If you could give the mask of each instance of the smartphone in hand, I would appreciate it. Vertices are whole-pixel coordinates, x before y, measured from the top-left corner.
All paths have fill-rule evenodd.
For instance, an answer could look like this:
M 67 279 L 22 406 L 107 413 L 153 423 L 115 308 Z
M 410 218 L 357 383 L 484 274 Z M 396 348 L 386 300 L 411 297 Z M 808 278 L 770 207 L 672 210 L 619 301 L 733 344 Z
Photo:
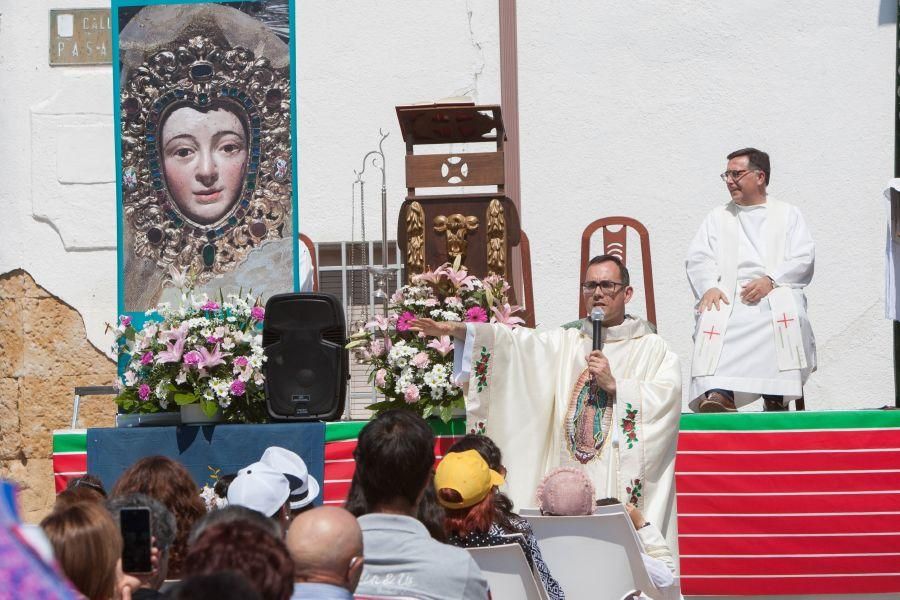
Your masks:
M 122 508 L 119 513 L 120 527 L 123 540 L 122 563 L 122 568 L 125 573 L 148 573 L 152 572 L 151 550 L 150 508 L 146 507 L 133 507 L 131 508 Z

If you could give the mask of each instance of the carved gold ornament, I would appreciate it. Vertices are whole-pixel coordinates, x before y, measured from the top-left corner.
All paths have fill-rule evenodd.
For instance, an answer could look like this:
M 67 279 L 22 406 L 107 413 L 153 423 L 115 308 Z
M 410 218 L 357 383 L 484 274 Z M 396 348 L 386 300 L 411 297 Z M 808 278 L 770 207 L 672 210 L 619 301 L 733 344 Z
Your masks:
M 178 41 L 154 54 L 130 73 L 121 91 L 122 186 L 124 218 L 134 237 L 134 254 L 153 260 L 160 268 L 194 272 L 201 284 L 220 274 L 232 271 L 251 250 L 266 240 L 280 238 L 291 213 L 292 194 L 290 112 L 290 82 L 288 68 L 274 69 L 267 58 L 257 58 L 252 51 L 242 47 L 220 47 L 208 38 L 200 36 Z M 244 146 L 227 152 L 247 152 L 237 176 L 242 178 L 218 213 L 207 219 L 190 214 L 179 201 L 176 183 L 167 176 L 162 135 L 168 118 L 184 107 L 206 116 L 221 110 L 235 116 L 226 117 L 241 125 L 235 136 Z M 208 190 L 201 190 L 201 201 L 193 201 L 202 209 L 229 191 L 217 191 L 219 184 L 207 182 Z
M 487 256 L 488 273 L 496 274 L 506 278 L 507 235 L 504 212 L 502 203 L 497 199 L 492 199 L 489 205 L 488 212 L 487 235 L 488 239 Z
M 406 214 L 407 240 L 406 267 L 410 274 L 414 274 L 423 273 L 425 264 L 424 253 L 424 248 L 425 244 L 424 235 L 425 229 L 424 225 L 425 219 L 424 210 L 421 203 L 415 201 L 410 204 Z
M 467 216 L 458 213 L 447 216 L 441 215 L 435 217 L 433 222 L 434 226 L 434 231 L 438 233 L 445 233 L 447 240 L 447 250 L 450 262 L 454 262 L 458 258 L 463 263 L 465 263 L 467 248 L 467 235 L 469 231 L 473 231 L 477 229 L 479 225 L 478 217 L 472 216 Z

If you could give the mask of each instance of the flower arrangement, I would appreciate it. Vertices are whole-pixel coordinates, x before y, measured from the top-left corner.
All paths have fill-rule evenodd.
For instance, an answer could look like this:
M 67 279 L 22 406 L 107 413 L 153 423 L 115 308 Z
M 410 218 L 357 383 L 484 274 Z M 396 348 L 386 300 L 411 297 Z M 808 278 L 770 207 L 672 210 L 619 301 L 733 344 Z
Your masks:
M 499 276 L 491 275 L 482 280 L 470 275 L 457 261 L 454 265 L 446 264 L 435 270 L 411 277 L 411 283 L 398 289 L 391 299 L 387 317 L 377 316 L 352 335 L 347 348 L 353 349 L 358 362 L 369 365 L 369 380 L 386 399 L 366 407 L 378 414 L 389 409 L 405 408 L 414 410 L 425 417 L 436 415 L 446 422 L 450 420 L 454 409 L 465 407 L 463 391 L 452 379 L 454 345 L 449 336 L 430 338 L 410 330 L 410 324 L 415 318 L 425 317 L 433 320 L 482 323 L 489 322 L 515 327 L 525 322 L 514 314 L 522 309 L 510 306 L 508 296 L 509 284 Z
M 188 290 L 182 294 L 182 305 L 177 309 L 164 302 L 154 311 L 146 312 L 149 319 L 140 330 L 136 329 L 128 316 L 121 316 L 115 330 L 116 340 L 114 350 L 125 355 L 125 368 L 116 402 L 127 413 L 149 413 L 170 410 L 179 406 L 198 403 L 206 415 L 212 417 L 220 408 L 229 422 L 262 422 L 266 420 L 263 367 L 266 358 L 262 348 L 259 327 L 264 317 L 264 309 L 252 295 L 230 295 L 217 302 L 205 295 L 197 299 Z

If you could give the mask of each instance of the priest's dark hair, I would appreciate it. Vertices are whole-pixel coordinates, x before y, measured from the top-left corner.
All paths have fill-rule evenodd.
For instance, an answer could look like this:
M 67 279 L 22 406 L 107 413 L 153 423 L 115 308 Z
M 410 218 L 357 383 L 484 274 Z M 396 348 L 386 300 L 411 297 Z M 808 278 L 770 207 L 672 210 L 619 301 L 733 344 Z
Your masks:
M 605 262 L 612 262 L 617 265 L 620 272 L 621 283 L 625 286 L 630 286 L 630 275 L 628 270 L 621 258 L 612 254 L 603 254 L 593 257 L 588 264 L 588 268 L 593 265 Z
M 401 498 L 414 507 L 423 489 L 430 480 L 435 458 L 434 453 L 434 433 L 423 418 L 409 410 L 391 410 L 383 413 L 367 424 L 360 432 L 354 454 L 356 468 L 352 483 L 360 487 L 369 511 L 377 512 L 380 506 Z
M 740 149 L 728 154 L 727 159 L 730 160 L 742 156 L 748 156 L 749 167 L 757 169 L 764 173 L 766 185 L 769 185 L 771 168 L 769 155 L 765 152 L 751 147 Z

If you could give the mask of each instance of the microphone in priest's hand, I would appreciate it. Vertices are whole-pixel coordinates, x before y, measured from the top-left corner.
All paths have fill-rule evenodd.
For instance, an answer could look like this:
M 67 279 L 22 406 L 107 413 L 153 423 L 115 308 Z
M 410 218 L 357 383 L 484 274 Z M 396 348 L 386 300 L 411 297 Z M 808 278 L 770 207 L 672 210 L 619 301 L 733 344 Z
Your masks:
M 595 306 L 590 313 L 590 318 L 593 324 L 593 350 L 602 350 L 601 324 L 605 316 L 603 309 L 599 306 Z

